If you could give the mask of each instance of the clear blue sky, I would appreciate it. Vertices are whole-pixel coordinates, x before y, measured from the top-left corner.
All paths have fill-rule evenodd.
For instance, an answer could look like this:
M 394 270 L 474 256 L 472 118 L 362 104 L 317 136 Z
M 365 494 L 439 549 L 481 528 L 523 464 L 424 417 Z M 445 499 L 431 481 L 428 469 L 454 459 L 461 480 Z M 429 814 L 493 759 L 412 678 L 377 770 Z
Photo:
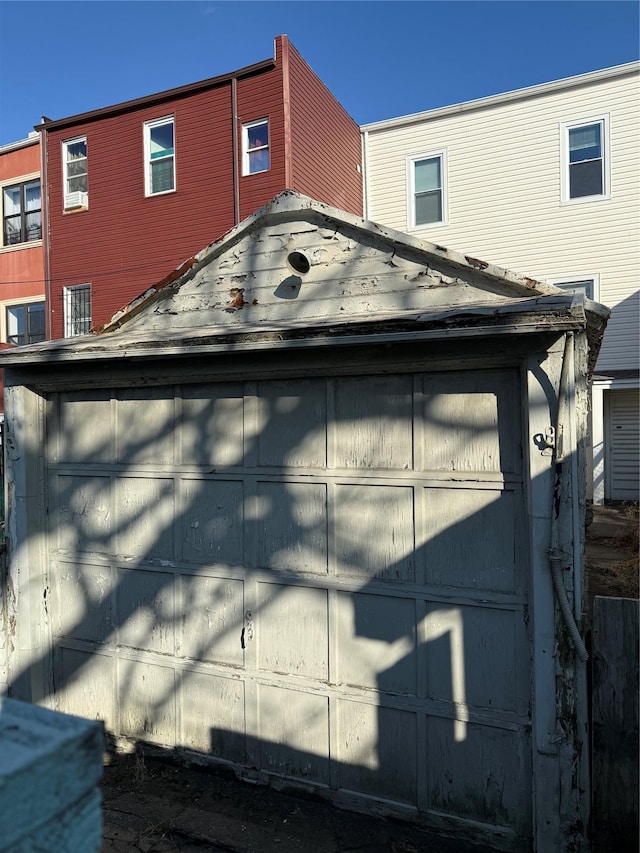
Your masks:
M 636 60 L 640 55 L 639 3 L 635 0 L 497 0 L 402 1 L 292 0 L 285 2 L 238 0 L 174 0 L 45 2 L 25 0 L 0 0 L 0 145 L 25 138 L 42 116 L 60 118 L 221 74 L 273 56 L 273 37 L 284 33 L 357 122 L 361 124 L 493 94 Z

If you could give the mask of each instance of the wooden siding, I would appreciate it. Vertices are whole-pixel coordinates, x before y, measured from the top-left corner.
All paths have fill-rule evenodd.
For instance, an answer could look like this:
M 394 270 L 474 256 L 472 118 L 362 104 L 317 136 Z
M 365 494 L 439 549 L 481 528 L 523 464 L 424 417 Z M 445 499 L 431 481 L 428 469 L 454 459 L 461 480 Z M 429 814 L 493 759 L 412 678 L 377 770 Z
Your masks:
M 286 172 L 285 123 L 283 92 L 282 52 L 288 48 L 286 38 L 279 37 L 276 41 L 276 68 L 267 75 L 261 75 L 259 87 L 254 77 L 238 81 L 237 105 L 238 111 L 238 162 L 240 205 L 239 220 L 246 218 L 262 206 L 271 198 L 287 187 L 285 178 Z M 264 118 L 269 119 L 269 141 L 270 167 L 268 171 L 245 176 L 242 175 L 242 125 Z
M 52 337 L 63 335 L 63 288 L 67 285 L 91 282 L 94 327 L 106 322 L 121 306 L 227 230 L 233 223 L 233 207 L 230 85 L 184 99 L 122 115 L 110 116 L 88 124 L 51 132 L 48 141 Z M 145 198 L 143 138 L 143 122 L 169 115 L 175 116 L 176 192 Z M 78 135 L 86 135 L 88 152 L 88 211 L 63 212 L 62 141 Z
M 639 110 L 637 73 L 563 90 L 405 125 L 370 130 L 367 135 L 368 218 L 403 231 L 408 228 L 407 189 L 407 157 L 446 148 L 448 164 L 448 225 L 415 229 L 413 234 L 538 279 L 569 278 L 599 275 L 600 291 L 595 298 L 613 309 L 598 364 L 600 370 L 636 368 L 638 363 L 638 282 L 640 278 L 640 259 L 637 253 L 639 148 L 638 143 Z M 561 123 L 587 120 L 607 114 L 610 120 L 611 199 L 589 203 L 561 205 Z
M 360 132 L 355 123 L 294 48 L 289 46 L 289 88 L 291 107 L 291 129 L 293 189 L 310 197 L 359 216 L 363 214 Z

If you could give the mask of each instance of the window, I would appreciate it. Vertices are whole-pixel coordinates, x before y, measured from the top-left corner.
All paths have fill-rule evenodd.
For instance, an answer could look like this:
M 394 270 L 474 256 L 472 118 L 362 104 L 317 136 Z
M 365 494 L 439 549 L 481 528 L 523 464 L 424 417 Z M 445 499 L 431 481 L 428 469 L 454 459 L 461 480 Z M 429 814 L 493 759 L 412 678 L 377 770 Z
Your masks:
M 91 284 L 82 284 L 64 288 L 64 307 L 65 337 L 77 336 L 87 333 L 91 330 Z
M 269 121 L 264 119 L 243 125 L 243 175 L 249 175 L 269 170 L 270 166 L 269 137 Z
M 45 339 L 45 302 L 34 302 L 25 304 L 7 306 L 6 313 L 7 342 L 16 345 L 36 343 Z
M 9 246 L 42 239 L 41 202 L 41 190 L 39 178 L 26 182 L 3 187 L 2 192 L 3 238 L 3 246 Z
M 599 297 L 599 275 L 592 275 L 590 276 L 554 279 L 549 279 L 549 283 L 562 290 L 570 292 L 580 292 L 584 293 L 586 297 L 592 300 L 597 300 Z
M 87 139 L 83 136 L 63 142 L 64 203 L 64 210 L 80 208 L 86 208 L 88 204 Z
M 608 182 L 607 145 L 608 125 L 605 117 L 578 124 L 563 124 L 563 188 L 562 196 L 564 202 L 589 201 L 608 197 L 609 191 Z
M 409 206 L 410 213 L 409 220 L 409 228 L 414 228 L 430 224 L 443 224 L 445 220 L 445 193 L 444 188 L 445 156 L 443 151 L 436 154 L 410 158 L 408 162 Z
M 174 118 L 171 116 L 145 123 L 144 128 L 145 172 L 145 195 L 149 196 L 175 191 L 175 161 Z

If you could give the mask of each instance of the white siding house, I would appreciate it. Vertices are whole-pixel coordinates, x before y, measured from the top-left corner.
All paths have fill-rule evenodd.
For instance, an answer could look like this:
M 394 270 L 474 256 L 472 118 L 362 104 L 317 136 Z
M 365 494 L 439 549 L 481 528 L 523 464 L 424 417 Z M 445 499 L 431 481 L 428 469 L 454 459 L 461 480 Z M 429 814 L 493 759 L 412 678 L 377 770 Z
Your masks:
M 520 90 L 362 126 L 365 170 L 365 214 L 369 219 L 549 283 L 576 287 L 613 309 L 594 376 L 592 403 L 594 501 L 638 498 L 639 321 L 640 101 L 640 63 L 636 62 Z

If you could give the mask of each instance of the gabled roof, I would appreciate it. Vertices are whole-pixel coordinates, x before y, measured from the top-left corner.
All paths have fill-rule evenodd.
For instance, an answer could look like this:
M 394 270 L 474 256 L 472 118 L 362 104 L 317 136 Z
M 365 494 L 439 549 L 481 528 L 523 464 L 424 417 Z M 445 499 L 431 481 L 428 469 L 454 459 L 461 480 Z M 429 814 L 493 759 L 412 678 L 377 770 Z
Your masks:
M 372 223 L 287 190 L 124 307 L 97 334 L 21 347 L 0 358 L 0 364 L 33 363 L 189 354 L 227 349 L 330 344 L 367 338 L 395 340 L 412 335 L 481 335 L 586 328 L 590 324 L 601 337 L 608 311 L 577 296 L 451 250 Z

